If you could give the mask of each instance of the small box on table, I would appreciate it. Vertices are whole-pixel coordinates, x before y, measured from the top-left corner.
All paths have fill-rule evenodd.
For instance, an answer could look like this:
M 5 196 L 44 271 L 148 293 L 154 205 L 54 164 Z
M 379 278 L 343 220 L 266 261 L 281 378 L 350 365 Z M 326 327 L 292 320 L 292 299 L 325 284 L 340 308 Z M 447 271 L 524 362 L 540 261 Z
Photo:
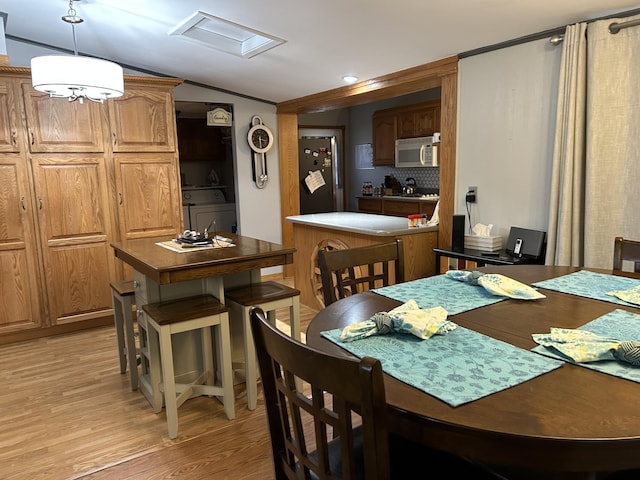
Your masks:
M 492 236 L 486 237 L 474 235 L 465 235 L 464 246 L 465 248 L 478 250 L 485 251 L 497 251 L 502 249 L 502 236 Z

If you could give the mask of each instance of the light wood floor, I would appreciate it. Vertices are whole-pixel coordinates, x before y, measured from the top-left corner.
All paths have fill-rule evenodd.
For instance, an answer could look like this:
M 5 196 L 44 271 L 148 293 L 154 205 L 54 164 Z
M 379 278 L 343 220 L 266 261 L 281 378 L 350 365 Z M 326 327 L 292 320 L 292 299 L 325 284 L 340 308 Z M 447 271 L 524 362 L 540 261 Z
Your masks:
M 256 411 L 247 410 L 243 384 L 236 385 L 236 418 L 230 421 L 225 417 L 222 405 L 217 399 L 198 397 L 187 401 L 178 411 L 179 430 L 177 439 L 168 440 L 164 410 L 156 415 L 141 393 L 130 389 L 128 375 L 119 373 L 115 332 L 112 326 L 82 332 L 46 338 L 0 347 L 0 476 L 1 480 L 116 479 L 140 480 L 147 479 L 234 479 L 273 479 L 269 436 L 261 390 Z M 303 332 L 317 311 L 301 306 Z M 288 311 L 277 311 L 278 319 L 288 322 Z

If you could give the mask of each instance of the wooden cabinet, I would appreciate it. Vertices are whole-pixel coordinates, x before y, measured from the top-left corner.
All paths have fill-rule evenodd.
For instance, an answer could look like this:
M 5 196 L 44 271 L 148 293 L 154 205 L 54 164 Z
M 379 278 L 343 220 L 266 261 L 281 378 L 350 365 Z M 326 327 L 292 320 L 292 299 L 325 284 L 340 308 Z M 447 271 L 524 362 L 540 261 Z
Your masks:
M 130 81 L 125 83 L 125 94 L 109 103 L 108 108 L 112 139 L 112 147 L 114 152 L 176 152 L 176 142 L 175 110 L 173 96 L 173 90 L 168 89 L 164 86 L 156 86 L 144 83 L 137 84 Z
M 176 122 L 177 124 L 177 136 L 180 161 L 209 161 L 222 160 L 226 159 L 226 150 L 223 141 L 224 134 L 230 135 L 230 127 L 207 126 L 205 118 L 178 118 Z
M 387 197 L 373 197 L 371 198 L 358 198 L 358 209 L 360 212 L 367 213 L 381 214 L 393 216 L 404 216 L 421 213 L 426 213 L 430 219 L 435 210 L 436 202 L 406 200 L 398 199 L 390 199 Z
M 372 120 L 373 159 L 373 166 L 395 166 L 395 141 L 397 137 L 397 117 L 395 112 L 380 111 L 373 113 Z
M 4 308 L 0 310 L 0 344 L 113 322 L 109 281 L 121 279 L 125 274 L 111 247 L 112 241 L 139 236 L 177 233 L 183 229 L 172 90 L 180 80 L 132 77 L 130 86 L 125 78 L 125 98 L 108 100 L 103 104 L 86 101 L 82 104 L 49 97 L 31 88 L 29 69 L 16 67 L 0 67 L 0 181 L 3 185 L 0 197 L 0 300 Z M 149 95 L 143 92 L 148 83 Z
M 408 106 L 396 107 L 374 112 L 372 120 L 373 162 L 374 166 L 395 166 L 395 140 L 401 138 L 412 138 L 424 136 L 430 136 L 434 133 L 440 131 L 440 101 L 433 101 Z
M 369 213 L 382 213 L 382 199 L 378 197 L 373 197 L 369 198 L 358 198 L 358 208 L 360 212 Z
M 39 297 L 43 291 L 38 258 L 38 250 L 35 227 L 33 194 L 29 180 L 27 160 L 24 151 L 24 138 L 20 118 L 22 110 L 19 98 L 19 82 L 13 79 L 0 77 L 0 182 L 2 193 L 0 197 L 0 276 L 0 298 L 2 305 L 0 312 L 0 335 L 8 333 L 33 330 L 39 328 L 44 318 L 43 305 Z

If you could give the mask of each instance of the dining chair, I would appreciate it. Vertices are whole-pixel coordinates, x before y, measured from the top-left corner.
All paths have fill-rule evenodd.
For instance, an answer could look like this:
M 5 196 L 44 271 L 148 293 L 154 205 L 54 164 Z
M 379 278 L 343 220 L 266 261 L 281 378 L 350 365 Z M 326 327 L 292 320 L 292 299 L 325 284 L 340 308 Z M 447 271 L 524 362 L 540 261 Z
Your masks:
M 367 246 L 332 250 L 319 250 L 318 255 L 318 264 L 321 275 L 323 296 L 325 307 L 337 300 L 353 294 L 394 283 L 404 282 L 404 261 L 403 244 L 401 239 L 396 239 L 395 241 Z
M 626 239 L 622 237 L 615 237 L 614 244 L 613 267 L 613 271 L 623 271 L 623 261 L 632 261 L 634 266 L 634 272 L 640 272 L 640 242 Z
M 262 380 L 276 480 L 299 478 L 311 479 L 359 479 L 378 480 L 415 478 L 416 472 L 447 472 L 447 478 L 496 479 L 493 473 L 460 457 L 422 446 L 389 434 L 387 425 L 385 389 L 381 361 L 370 357 L 359 359 L 333 356 L 310 347 L 283 333 L 270 323 L 262 309 L 256 307 L 251 310 L 251 324 Z M 302 380 L 303 390 L 296 388 L 296 377 Z

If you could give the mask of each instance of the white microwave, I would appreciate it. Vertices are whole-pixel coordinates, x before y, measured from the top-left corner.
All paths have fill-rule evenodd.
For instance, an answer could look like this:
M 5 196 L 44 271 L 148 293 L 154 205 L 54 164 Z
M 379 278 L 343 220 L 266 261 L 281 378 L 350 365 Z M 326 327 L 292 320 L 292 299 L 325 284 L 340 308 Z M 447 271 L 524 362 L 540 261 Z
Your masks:
M 417 138 L 398 139 L 395 143 L 395 166 L 400 168 L 405 167 L 438 167 L 437 147 L 433 141 L 433 137 L 415 137 Z

